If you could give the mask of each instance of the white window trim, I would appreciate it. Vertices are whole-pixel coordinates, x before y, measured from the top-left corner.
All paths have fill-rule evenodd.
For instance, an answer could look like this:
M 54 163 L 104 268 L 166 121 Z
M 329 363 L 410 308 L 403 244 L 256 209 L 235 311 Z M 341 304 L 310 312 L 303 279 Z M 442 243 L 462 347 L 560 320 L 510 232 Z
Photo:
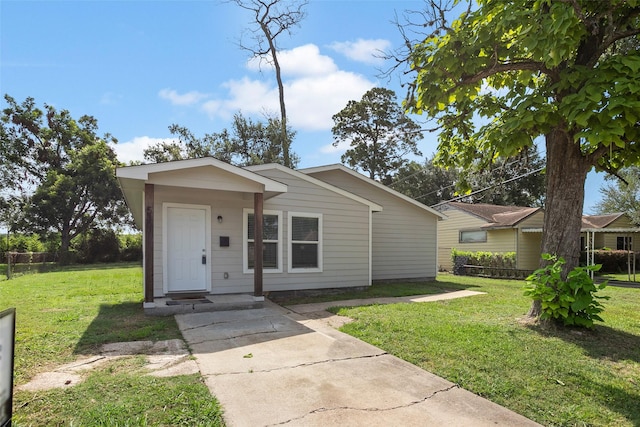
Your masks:
M 283 243 L 282 234 L 283 225 L 282 220 L 282 211 L 264 210 L 262 214 L 269 215 L 277 215 L 278 219 L 278 251 L 277 249 L 278 257 L 278 268 L 263 268 L 263 273 L 269 274 L 270 273 L 282 273 L 283 269 L 282 264 Z M 254 209 L 250 208 L 243 208 L 243 273 L 248 274 L 253 274 L 254 269 L 248 267 L 248 214 L 254 213 Z
M 317 273 L 323 271 L 323 218 L 322 214 L 315 213 L 293 212 L 288 212 L 288 273 Z M 292 245 L 295 243 L 313 243 L 311 242 L 305 242 L 293 241 L 292 236 L 292 221 L 293 217 L 299 217 L 318 218 L 318 268 L 292 268 Z

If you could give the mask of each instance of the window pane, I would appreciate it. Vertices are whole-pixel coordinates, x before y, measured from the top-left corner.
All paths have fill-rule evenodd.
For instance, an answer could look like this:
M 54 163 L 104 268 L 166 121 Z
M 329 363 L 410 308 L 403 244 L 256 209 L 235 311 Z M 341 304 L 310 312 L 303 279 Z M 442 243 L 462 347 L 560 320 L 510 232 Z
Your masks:
M 277 243 L 263 243 L 263 269 L 278 269 L 278 256 Z M 255 246 L 254 242 L 248 242 L 248 268 L 253 269 L 255 265 Z
M 292 241 L 311 241 L 318 242 L 318 229 L 319 219 L 311 217 L 292 217 Z
M 617 237 L 617 250 L 631 250 L 632 248 L 632 239 L 630 236 L 624 237 L 621 236 Z
M 265 243 L 263 246 L 263 268 L 268 269 L 276 269 L 278 266 L 278 253 L 277 249 L 278 243 Z
M 476 231 L 460 231 L 460 243 L 468 243 L 487 242 L 487 236 L 486 231 L 482 230 Z
M 248 228 L 248 239 L 250 240 L 254 240 L 255 234 L 254 235 L 255 225 L 255 218 L 253 213 L 249 213 L 248 216 L 247 226 Z
M 318 268 L 318 244 L 304 244 L 292 243 L 292 268 Z
M 278 240 L 278 215 L 268 215 L 264 214 L 263 217 L 263 240 Z M 249 213 L 248 216 L 247 226 L 248 228 L 248 240 L 254 240 L 254 231 L 255 217 L 253 213 Z
M 278 215 L 263 215 L 263 240 L 278 240 Z

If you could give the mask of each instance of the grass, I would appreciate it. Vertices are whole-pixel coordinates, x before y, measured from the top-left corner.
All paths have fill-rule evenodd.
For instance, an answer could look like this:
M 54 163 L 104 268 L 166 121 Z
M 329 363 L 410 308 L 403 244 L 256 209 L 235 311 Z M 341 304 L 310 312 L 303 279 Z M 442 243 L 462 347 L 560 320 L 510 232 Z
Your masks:
M 0 308 L 16 307 L 15 385 L 26 383 L 37 374 L 73 360 L 82 355 L 95 353 L 101 344 L 112 342 L 182 338 L 173 317 L 145 317 L 142 308 L 142 271 L 138 265 L 128 264 L 94 266 L 73 266 L 54 272 L 26 275 L 0 282 Z M 139 358 L 125 358 L 88 374 L 84 382 L 74 387 L 34 393 L 23 391 L 14 394 L 14 425 L 222 425 L 220 405 L 210 394 L 199 375 L 159 378 L 145 376 Z
M 640 271 L 637 271 L 635 275 L 632 272 L 630 275 L 627 273 L 605 273 L 600 276 L 600 278 L 608 280 L 614 280 L 622 282 L 627 282 L 632 281 L 633 283 L 635 277 L 636 281 L 640 281 Z
M 545 425 L 562 426 L 595 425 L 640 426 L 640 308 L 640 289 L 607 287 L 602 293 L 612 297 L 605 303 L 604 324 L 598 324 L 593 331 L 558 328 L 544 328 L 523 322 L 530 303 L 522 294 L 523 282 L 443 275 L 438 278 L 436 287 L 451 289 L 467 288 L 488 293 L 484 295 L 433 303 L 378 305 L 349 308 L 333 308 L 333 312 L 353 318 L 355 322 L 343 326 L 342 330 L 382 349 L 540 423 Z
M 352 290 L 336 293 L 328 293 L 317 295 L 285 296 L 281 297 L 273 296 L 269 297 L 273 301 L 287 305 L 301 304 L 317 302 L 327 302 L 353 299 L 385 297 L 400 297 L 404 296 L 434 294 L 455 290 L 464 289 L 464 287 L 453 283 L 443 283 L 436 281 L 431 282 L 409 282 L 387 283 L 377 283 L 360 291 L 356 290 Z

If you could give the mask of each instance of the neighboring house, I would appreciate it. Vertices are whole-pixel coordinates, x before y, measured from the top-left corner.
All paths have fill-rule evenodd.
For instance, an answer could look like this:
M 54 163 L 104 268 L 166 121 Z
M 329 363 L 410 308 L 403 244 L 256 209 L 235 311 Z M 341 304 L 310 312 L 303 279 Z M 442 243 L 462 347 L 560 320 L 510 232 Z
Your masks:
M 541 243 L 544 212 L 541 208 L 473 204 L 457 202 L 448 202 L 437 208 L 448 217 L 438 225 L 438 269 L 451 271 L 452 267 L 451 252 L 453 248 L 462 251 L 512 252 L 516 252 L 516 269 L 531 270 L 538 268 L 541 252 Z M 624 250 L 631 250 L 634 236 L 638 236 L 639 229 L 634 226 L 626 214 L 616 213 L 617 214 L 583 216 L 582 223 L 581 248 L 585 250 L 588 246 L 592 249 L 606 248 Z
M 629 216 L 624 213 L 615 213 L 604 215 L 584 215 L 582 219 L 582 224 L 581 247 L 584 250 L 589 242 L 596 249 L 606 248 L 616 250 L 632 250 L 634 237 L 639 238 L 638 229 L 632 222 Z M 585 238 L 591 233 L 590 242 Z
M 532 229 L 541 229 L 543 224 L 543 212 L 541 208 L 502 206 L 483 204 L 473 204 L 457 202 L 447 202 L 438 208 L 447 218 L 438 225 L 438 261 L 439 269 L 448 271 L 452 270 L 451 252 L 454 248 L 461 251 L 516 252 L 516 269 L 532 270 L 538 267 L 540 257 L 541 233 L 530 233 Z
M 145 307 L 154 307 L 154 298 L 185 294 L 211 294 L 252 293 L 260 300 L 264 292 L 310 289 L 342 288 L 368 286 L 373 280 L 408 279 L 432 279 L 436 276 L 437 221 L 442 218 L 441 214 L 365 177 L 338 165 L 299 171 L 273 164 L 239 168 L 212 158 L 203 158 L 117 168 L 116 174 L 137 225 L 143 230 L 144 241 Z M 405 258 L 401 261 L 381 259 L 392 254 Z M 393 221 L 383 220 L 393 215 Z

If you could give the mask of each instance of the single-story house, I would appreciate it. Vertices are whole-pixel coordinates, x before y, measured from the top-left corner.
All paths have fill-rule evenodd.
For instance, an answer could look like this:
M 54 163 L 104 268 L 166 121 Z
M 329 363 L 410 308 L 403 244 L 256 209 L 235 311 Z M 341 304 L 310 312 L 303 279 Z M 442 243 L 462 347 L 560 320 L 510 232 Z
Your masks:
M 473 204 L 458 202 L 448 202 L 439 206 L 439 210 L 446 215 L 447 219 L 438 225 L 438 264 L 440 270 L 451 271 L 453 266 L 451 256 L 452 249 L 463 251 L 483 251 L 500 253 L 511 252 L 516 252 L 516 269 L 531 270 L 538 268 L 540 256 L 541 238 L 541 233 L 527 233 L 528 229 L 541 229 L 543 225 L 544 214 L 541 208 L 506 206 L 502 206 L 486 204 Z
M 442 214 L 341 165 L 334 165 L 303 170 L 293 170 L 277 164 L 237 167 L 213 158 L 201 158 L 117 168 L 116 175 L 136 223 L 143 231 L 144 299 L 145 307 L 154 307 L 154 299 L 175 295 L 252 293 L 259 301 L 265 292 L 369 286 L 375 280 L 403 280 L 432 279 L 436 276 L 437 226 Z
M 448 217 L 438 225 L 438 265 L 441 270 L 452 270 L 451 249 L 465 251 L 483 251 L 499 253 L 516 252 L 516 269 L 531 270 L 538 268 L 541 254 L 541 244 L 544 215 L 542 208 L 448 202 L 437 208 Z M 585 215 L 582 219 L 581 247 L 585 250 L 606 248 L 625 250 L 631 250 L 633 238 L 640 230 L 633 225 L 628 215 L 621 213 L 604 215 Z
M 582 221 L 581 248 L 586 249 L 588 241 L 588 234 L 591 234 L 591 247 L 598 249 L 606 248 L 616 250 L 633 250 L 633 235 L 637 236 L 638 230 L 626 213 L 615 213 L 614 214 L 598 215 L 583 215 Z

